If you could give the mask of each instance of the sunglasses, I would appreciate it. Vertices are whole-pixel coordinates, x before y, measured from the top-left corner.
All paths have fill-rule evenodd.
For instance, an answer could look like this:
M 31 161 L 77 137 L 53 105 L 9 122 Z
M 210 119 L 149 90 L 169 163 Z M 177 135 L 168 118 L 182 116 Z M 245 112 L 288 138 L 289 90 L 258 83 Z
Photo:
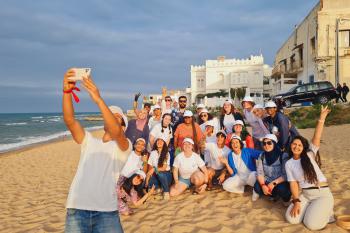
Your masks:
M 200 115 L 201 119 L 203 117 L 208 117 L 208 115 L 206 114 L 202 114 Z
M 165 99 L 166 102 L 171 102 L 173 100 L 169 99 Z
M 186 103 L 188 101 L 184 100 L 179 100 L 180 103 Z
M 274 143 L 271 141 L 264 141 L 261 143 L 265 146 L 267 145 L 271 145 Z

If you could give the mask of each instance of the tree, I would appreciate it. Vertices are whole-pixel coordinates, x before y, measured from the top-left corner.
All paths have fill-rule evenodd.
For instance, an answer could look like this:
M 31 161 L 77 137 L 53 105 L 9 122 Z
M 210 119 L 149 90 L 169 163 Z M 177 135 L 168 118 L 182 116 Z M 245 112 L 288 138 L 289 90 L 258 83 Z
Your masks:
M 230 94 L 232 99 L 234 99 L 236 94 L 236 89 L 232 88 L 230 88 Z
M 240 88 L 237 88 L 236 93 L 237 98 L 240 100 L 244 98 L 246 93 L 246 88 L 244 87 Z

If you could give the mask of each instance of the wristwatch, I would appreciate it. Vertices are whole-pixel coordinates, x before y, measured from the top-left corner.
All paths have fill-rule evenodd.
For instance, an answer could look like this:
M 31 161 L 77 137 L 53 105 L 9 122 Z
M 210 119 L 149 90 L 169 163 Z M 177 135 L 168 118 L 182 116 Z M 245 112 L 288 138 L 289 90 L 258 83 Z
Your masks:
M 273 182 L 273 185 L 276 186 L 278 184 L 275 182 Z
M 295 204 L 296 202 L 300 202 L 302 201 L 298 198 L 294 199 L 293 198 L 292 203 Z

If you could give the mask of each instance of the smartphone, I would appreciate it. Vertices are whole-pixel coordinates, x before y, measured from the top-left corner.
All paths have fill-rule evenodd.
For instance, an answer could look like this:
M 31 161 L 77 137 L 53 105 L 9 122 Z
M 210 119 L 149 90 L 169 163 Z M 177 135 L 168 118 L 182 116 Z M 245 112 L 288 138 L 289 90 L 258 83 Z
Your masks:
M 69 81 L 74 81 L 74 82 L 78 81 L 82 81 L 83 79 L 83 77 L 87 77 L 90 76 L 91 72 L 91 68 L 73 68 L 74 72 L 75 72 L 75 76 L 73 77 L 68 78 Z

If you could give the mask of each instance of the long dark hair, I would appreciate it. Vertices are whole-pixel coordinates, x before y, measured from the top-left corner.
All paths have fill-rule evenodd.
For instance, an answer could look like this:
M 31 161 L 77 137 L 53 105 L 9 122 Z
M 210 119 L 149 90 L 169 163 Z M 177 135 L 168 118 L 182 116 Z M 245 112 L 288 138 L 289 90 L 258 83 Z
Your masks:
M 292 143 L 296 140 L 300 140 L 303 146 L 303 151 L 301 152 L 300 159 L 302 168 L 304 173 L 304 177 L 307 182 L 312 184 L 316 184 L 318 182 L 317 175 L 309 157 L 307 154 L 309 150 L 309 143 L 307 139 L 299 135 L 294 137 L 291 143 Z M 315 156 L 315 160 L 318 165 L 321 166 L 320 158 L 320 154 L 318 152 Z M 292 158 L 293 154 L 290 148 L 289 149 L 289 157 Z
M 198 124 L 200 125 L 204 123 L 204 122 L 200 116 L 202 114 L 199 114 L 199 119 Z M 213 116 L 209 113 L 207 113 L 208 117 L 208 121 L 213 119 Z
M 170 122 L 168 126 L 169 131 L 169 135 L 173 134 L 172 133 L 171 123 L 172 121 L 172 115 L 170 113 L 166 113 L 162 116 L 161 127 L 161 133 L 164 133 L 164 122 L 163 124 L 165 116 L 170 116 Z
M 158 160 L 158 167 L 162 167 L 167 158 L 168 152 L 168 147 L 166 142 L 164 140 L 164 143 L 161 151 L 160 156 Z M 152 150 L 154 151 L 155 150 L 158 154 L 157 141 L 159 140 L 163 140 L 161 139 L 157 139 L 153 146 Z
M 195 152 L 198 153 L 198 141 L 197 134 L 195 119 L 194 121 L 193 117 L 191 117 L 192 122 L 191 122 L 193 134 L 194 148 Z
M 126 193 L 130 196 L 131 189 L 134 188 L 137 193 L 139 198 L 142 198 L 144 195 L 143 189 L 143 185 L 142 183 L 138 185 L 133 185 L 132 181 L 134 177 L 136 177 L 138 174 L 135 173 L 130 177 L 125 180 L 122 185 L 122 187 Z

